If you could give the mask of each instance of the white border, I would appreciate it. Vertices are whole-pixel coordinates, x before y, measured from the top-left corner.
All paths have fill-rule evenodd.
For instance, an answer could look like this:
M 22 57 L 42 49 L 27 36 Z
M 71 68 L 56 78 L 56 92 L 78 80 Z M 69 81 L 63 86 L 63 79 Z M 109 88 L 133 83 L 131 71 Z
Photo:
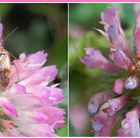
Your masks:
M 69 3 L 67 3 L 67 11 L 68 9 L 67 14 L 67 25 L 68 31 L 67 29 L 68 36 L 67 37 L 68 42 L 67 45 L 68 43 L 67 48 L 68 53 L 67 51 L 68 55 L 68 59 L 67 57 L 68 63 L 68 80 L 67 78 L 68 82 L 67 80 L 68 84 L 68 87 L 67 85 L 68 89 L 68 103 L 67 107 L 68 113 L 67 111 L 68 118 L 67 116 L 68 127 L 67 131 L 68 131 L 67 135 L 69 138 L 70 134 L 70 96 L 69 83 Z

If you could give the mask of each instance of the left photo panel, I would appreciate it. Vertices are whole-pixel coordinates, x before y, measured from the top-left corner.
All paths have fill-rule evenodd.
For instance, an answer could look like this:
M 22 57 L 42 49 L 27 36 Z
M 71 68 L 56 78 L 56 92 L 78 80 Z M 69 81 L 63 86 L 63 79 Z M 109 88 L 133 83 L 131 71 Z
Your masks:
M 13 3 L 1 3 L 0 6 L 0 137 L 63 137 L 68 136 L 68 108 L 68 79 L 67 81 L 68 73 L 68 53 L 67 49 L 68 39 L 67 30 L 68 20 L 68 4 L 34 3 L 36 4 L 30 3 L 26 4 L 26 3 L 21 4 Z

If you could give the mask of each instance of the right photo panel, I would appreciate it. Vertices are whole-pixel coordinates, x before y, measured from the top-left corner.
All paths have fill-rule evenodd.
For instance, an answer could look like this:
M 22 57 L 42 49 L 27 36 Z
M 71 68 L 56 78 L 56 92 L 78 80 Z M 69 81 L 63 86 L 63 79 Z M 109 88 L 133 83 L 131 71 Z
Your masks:
M 140 84 L 139 80 L 140 76 L 140 4 L 126 3 L 116 3 L 118 4 L 110 3 L 70 3 L 69 6 L 69 82 L 69 96 L 70 104 L 69 109 L 70 113 L 70 136 L 73 137 L 81 136 L 98 137 L 136 137 L 140 136 L 140 128 L 139 124 L 140 114 Z

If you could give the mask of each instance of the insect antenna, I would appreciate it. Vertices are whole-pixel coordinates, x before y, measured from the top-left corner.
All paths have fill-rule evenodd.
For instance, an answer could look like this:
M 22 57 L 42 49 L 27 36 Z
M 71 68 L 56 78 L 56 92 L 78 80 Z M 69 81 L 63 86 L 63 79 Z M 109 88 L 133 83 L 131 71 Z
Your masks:
M 11 31 L 5 38 L 3 41 L 3 45 L 4 43 L 5 42 L 6 42 L 11 35 L 16 31 L 18 31 L 16 30 L 20 27 L 17 27 Z
M 8 51 L 8 53 L 13 59 L 17 59 L 13 54 Z
M 3 42 L 3 45 L 5 41 L 6 42 L 11 35 L 16 31 L 18 31 L 16 30 L 20 27 L 17 27 L 11 31 L 6 37 Z M 16 70 L 18 81 L 19 79 L 19 75 L 16 63 L 14 63 L 14 65 Z M 8 54 L 12 57 L 10 58 L 17 59 L 13 54 L 8 51 Z

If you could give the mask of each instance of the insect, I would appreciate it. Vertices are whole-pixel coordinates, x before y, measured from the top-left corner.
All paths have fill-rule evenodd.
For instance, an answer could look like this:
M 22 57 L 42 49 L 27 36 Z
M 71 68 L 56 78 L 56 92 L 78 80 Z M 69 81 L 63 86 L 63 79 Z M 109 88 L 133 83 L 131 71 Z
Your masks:
M 132 63 L 130 64 L 127 63 L 123 57 L 123 56 L 120 52 L 120 55 L 125 64 L 128 66 L 127 70 L 130 76 L 125 82 L 125 88 L 128 89 L 133 89 L 137 86 L 137 82 L 138 82 L 135 76 L 137 75 L 137 74 L 140 70 L 140 56 L 137 56 L 137 55 L 133 57 Z
M 10 57 L 8 51 L 6 49 L 5 50 L 3 46 L 0 46 L 0 86 L 2 90 L 6 90 L 6 89 L 8 86 L 10 82 L 10 78 L 11 70 L 10 71 L 11 66 Z
M 10 56 L 12 56 L 15 60 L 15 57 L 5 49 L 3 45 L 5 40 L 7 40 L 8 37 L 16 30 L 18 29 L 16 27 L 7 37 L 3 42 L 2 38 L 3 26 L 0 22 L 0 89 L 3 91 L 5 91 L 9 85 L 11 78 L 11 63 Z
M 132 64 L 128 67 L 128 71 L 131 76 L 136 75 L 139 70 L 140 72 L 140 56 L 135 56 L 137 57 L 134 57 Z

